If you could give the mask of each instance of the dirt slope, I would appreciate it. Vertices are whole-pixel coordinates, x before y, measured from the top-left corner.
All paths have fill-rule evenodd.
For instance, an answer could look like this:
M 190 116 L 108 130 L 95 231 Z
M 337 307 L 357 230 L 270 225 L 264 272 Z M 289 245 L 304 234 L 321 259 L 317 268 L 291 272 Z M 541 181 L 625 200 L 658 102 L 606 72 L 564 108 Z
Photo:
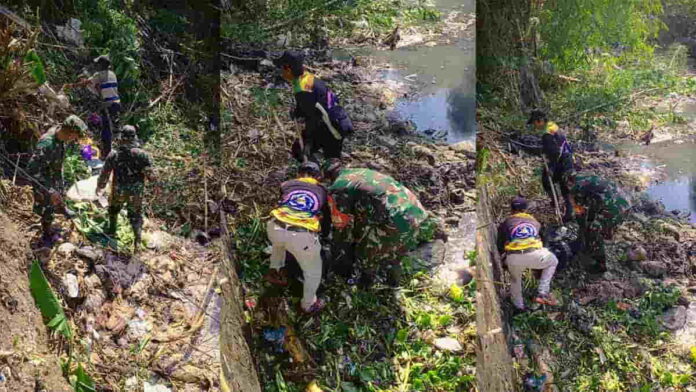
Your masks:
M 62 376 L 58 359 L 51 351 L 47 331 L 39 311 L 36 307 L 29 289 L 28 268 L 31 257 L 27 227 L 26 203 L 31 203 L 31 195 L 27 188 L 23 188 L 8 186 L 10 205 L 3 205 L 0 211 L 0 284 L 0 328 L 3 332 L 0 336 L 0 371 L 5 380 L 0 382 L 0 391 L 71 391 L 70 387 Z

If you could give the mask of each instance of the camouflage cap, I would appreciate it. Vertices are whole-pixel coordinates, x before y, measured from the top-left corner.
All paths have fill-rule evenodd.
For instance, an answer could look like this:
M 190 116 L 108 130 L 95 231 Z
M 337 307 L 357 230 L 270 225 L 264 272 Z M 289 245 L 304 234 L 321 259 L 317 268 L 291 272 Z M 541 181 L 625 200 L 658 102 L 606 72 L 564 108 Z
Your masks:
M 93 60 L 94 63 L 97 64 L 101 62 L 106 62 L 107 64 L 111 64 L 111 61 L 109 56 L 107 55 L 100 55 Z
M 516 196 L 511 200 L 510 204 L 510 208 L 513 210 L 519 210 L 517 211 L 525 210 L 528 208 L 528 204 L 526 199 L 524 197 L 520 196 Z
M 121 137 L 125 139 L 135 139 L 137 136 L 137 132 L 134 126 L 130 125 L 126 125 L 122 127 L 121 132 Z
M 87 126 L 78 116 L 74 115 L 69 115 L 63 122 L 61 127 L 66 128 L 72 129 L 78 131 L 82 135 L 88 130 Z

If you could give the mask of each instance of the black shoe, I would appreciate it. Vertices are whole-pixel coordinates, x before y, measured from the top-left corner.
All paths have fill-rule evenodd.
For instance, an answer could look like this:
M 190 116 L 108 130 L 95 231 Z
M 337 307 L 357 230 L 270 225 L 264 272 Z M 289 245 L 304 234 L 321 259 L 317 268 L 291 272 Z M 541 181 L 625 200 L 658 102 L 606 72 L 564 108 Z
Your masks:
M 396 287 L 400 284 L 400 280 L 402 275 L 402 269 L 400 265 L 393 265 L 389 268 L 387 277 L 387 281 L 388 285 L 392 287 Z

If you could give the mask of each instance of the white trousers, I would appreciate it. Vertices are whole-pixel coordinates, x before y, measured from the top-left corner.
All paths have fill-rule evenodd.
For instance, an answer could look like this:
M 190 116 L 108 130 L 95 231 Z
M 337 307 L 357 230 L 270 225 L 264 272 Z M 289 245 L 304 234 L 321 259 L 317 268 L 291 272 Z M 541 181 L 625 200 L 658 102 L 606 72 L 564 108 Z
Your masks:
M 321 246 L 318 233 L 307 231 L 290 231 L 279 225 L 273 220 L 269 220 L 267 224 L 267 234 L 272 246 L 272 251 L 270 261 L 270 267 L 274 269 L 279 269 L 285 266 L 286 251 L 291 253 L 295 257 L 303 272 L 304 279 L 303 296 L 301 303 L 302 309 L 309 310 L 316 300 L 316 292 L 321 281 L 322 271 Z
M 538 289 L 539 294 L 548 294 L 550 289 L 550 284 L 555 272 L 558 262 L 556 256 L 546 248 L 542 248 L 528 253 L 511 253 L 506 255 L 507 266 L 511 276 L 511 295 L 513 304 L 519 308 L 524 308 L 524 303 L 522 293 L 522 276 L 526 268 L 543 270 Z

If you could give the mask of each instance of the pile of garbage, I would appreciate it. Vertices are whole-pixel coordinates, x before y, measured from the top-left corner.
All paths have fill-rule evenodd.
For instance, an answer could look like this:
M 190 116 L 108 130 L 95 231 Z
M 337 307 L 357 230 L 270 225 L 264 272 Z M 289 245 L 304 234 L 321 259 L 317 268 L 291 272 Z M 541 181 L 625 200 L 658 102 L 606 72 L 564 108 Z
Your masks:
M 75 227 L 71 221 L 61 220 L 65 241 L 55 246 L 53 250 L 43 261 L 44 270 L 50 282 L 66 306 L 65 312 L 75 327 L 76 334 L 84 344 L 74 348 L 85 358 L 83 365 L 97 385 L 115 390 L 138 390 L 147 384 L 167 386 L 163 390 L 193 391 L 217 390 L 219 369 L 218 359 L 220 298 L 217 290 L 218 284 L 217 264 L 220 259 L 215 247 L 205 247 L 191 240 L 175 237 L 159 229 L 161 222 L 146 219 L 143 235 L 148 248 L 136 256 L 101 247 L 88 241 Z

